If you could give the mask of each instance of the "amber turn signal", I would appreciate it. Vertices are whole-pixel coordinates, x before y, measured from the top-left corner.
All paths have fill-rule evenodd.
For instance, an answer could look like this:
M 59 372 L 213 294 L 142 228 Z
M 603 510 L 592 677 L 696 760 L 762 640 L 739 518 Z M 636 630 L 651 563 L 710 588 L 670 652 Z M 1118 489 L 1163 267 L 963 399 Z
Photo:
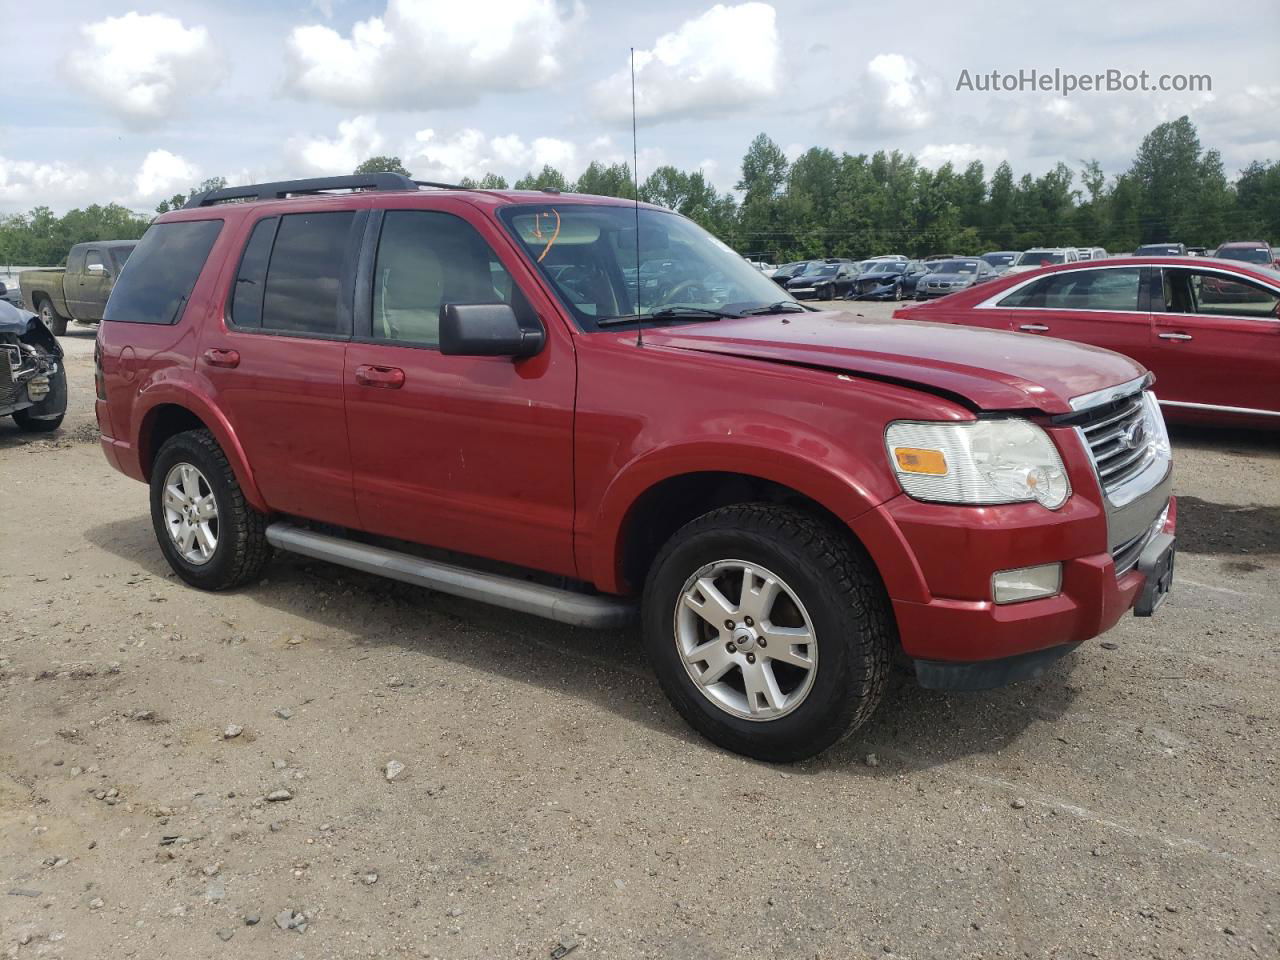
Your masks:
M 928 475 L 943 476 L 947 474 L 948 469 L 945 457 L 941 451 L 926 449 L 902 447 L 896 447 L 893 452 L 899 469 L 903 472 Z

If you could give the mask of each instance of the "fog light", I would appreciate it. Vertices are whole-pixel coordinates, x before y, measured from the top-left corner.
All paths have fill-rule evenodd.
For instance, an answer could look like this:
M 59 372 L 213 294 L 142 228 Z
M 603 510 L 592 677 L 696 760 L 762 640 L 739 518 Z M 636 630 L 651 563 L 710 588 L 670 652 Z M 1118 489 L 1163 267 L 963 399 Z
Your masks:
M 1007 604 L 1053 596 L 1059 593 L 1061 589 L 1062 568 L 1060 563 L 1049 564 L 1001 571 L 994 574 L 992 580 L 992 593 L 995 604 Z
M 44 399 L 50 391 L 50 386 L 49 379 L 44 376 L 32 378 L 27 384 L 27 390 L 29 399 L 33 402 L 38 402 Z

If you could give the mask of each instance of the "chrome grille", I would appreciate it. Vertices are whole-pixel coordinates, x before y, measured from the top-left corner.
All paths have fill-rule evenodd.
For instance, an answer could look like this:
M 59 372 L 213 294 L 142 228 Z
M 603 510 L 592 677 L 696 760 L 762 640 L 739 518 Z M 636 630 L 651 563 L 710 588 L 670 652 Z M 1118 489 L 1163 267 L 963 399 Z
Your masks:
M 1140 391 L 1134 394 L 1086 411 L 1076 420 L 1076 424 L 1082 431 L 1104 490 L 1109 492 L 1142 471 L 1152 455 L 1152 442 L 1155 438 L 1148 423 L 1143 395 Z
M 10 407 L 18 400 L 18 385 L 14 383 L 12 369 L 9 362 L 0 362 L 0 407 Z

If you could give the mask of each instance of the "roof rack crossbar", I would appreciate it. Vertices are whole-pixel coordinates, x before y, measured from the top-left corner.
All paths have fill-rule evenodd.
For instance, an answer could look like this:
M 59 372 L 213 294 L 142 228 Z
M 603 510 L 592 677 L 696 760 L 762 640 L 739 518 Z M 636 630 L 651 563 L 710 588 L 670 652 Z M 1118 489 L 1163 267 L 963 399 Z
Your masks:
M 282 199 L 293 195 L 318 193 L 330 190 L 371 190 L 380 191 L 403 190 L 418 190 L 418 183 L 401 174 L 385 172 L 362 175 L 335 176 L 265 183 L 223 188 L 194 195 L 184 204 L 184 209 L 215 205 L 220 203 L 266 199 Z

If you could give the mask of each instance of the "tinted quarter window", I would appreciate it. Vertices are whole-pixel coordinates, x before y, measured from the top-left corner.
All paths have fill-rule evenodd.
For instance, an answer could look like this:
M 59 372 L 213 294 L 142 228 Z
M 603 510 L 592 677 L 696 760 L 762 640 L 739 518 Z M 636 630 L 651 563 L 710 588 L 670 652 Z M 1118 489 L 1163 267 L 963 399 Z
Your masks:
M 439 345 L 439 314 L 442 303 L 465 304 L 508 303 L 523 322 L 536 322 L 508 273 L 487 243 L 472 226 L 454 215 L 427 211 L 388 211 L 384 217 L 375 266 L 372 305 L 372 336 L 376 339 L 394 340 L 432 347 Z
M 263 329 L 326 336 L 349 336 L 349 313 L 340 309 L 343 271 L 351 228 L 355 215 L 353 211 L 294 214 L 281 217 L 267 272 L 261 324 Z
M 255 225 L 245 248 L 237 275 L 232 296 L 231 319 L 235 325 L 244 328 L 260 328 L 262 324 L 262 312 L 268 263 L 275 238 L 279 218 L 271 217 L 260 221 Z
M 172 222 L 152 225 L 134 250 L 113 289 L 105 311 L 105 321 L 168 324 L 176 323 L 223 224 L 222 219 Z

